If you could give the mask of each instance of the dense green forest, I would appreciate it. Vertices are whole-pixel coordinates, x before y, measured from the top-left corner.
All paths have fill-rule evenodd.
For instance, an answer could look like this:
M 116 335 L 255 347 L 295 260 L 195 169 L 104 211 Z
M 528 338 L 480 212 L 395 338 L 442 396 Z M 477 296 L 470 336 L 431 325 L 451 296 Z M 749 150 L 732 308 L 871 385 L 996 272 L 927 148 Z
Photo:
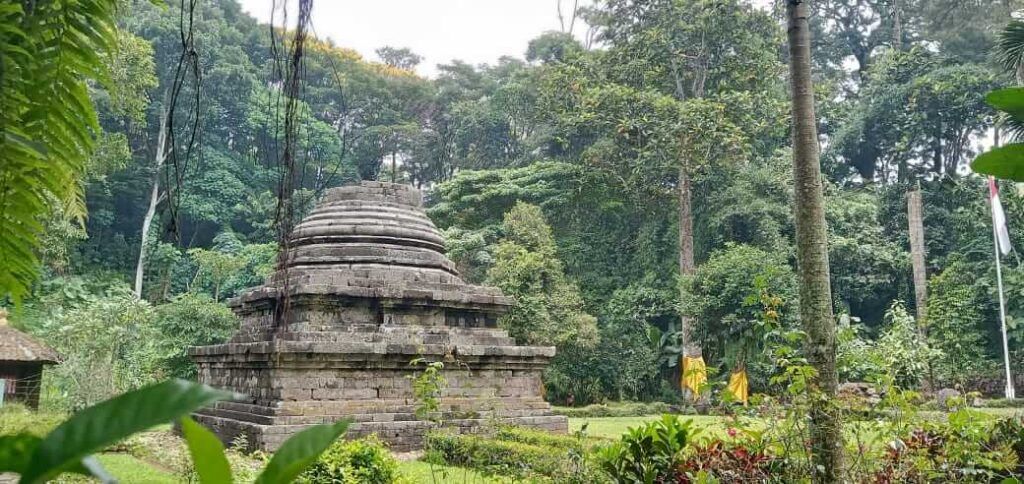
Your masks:
M 430 215 L 447 237 L 449 252 L 466 280 L 498 286 L 518 301 L 504 324 L 519 341 L 557 346 L 560 353 L 546 375 L 547 397 L 556 402 L 677 399 L 681 346 L 699 349 L 722 378 L 739 365 L 748 367 L 754 391 L 769 391 L 776 364 L 760 350 L 765 341 L 797 326 L 789 98 L 781 12 L 764 11 L 741 0 L 653 2 L 602 0 L 579 14 L 591 29 L 588 46 L 566 32 L 547 32 L 493 65 L 442 64 L 432 79 L 416 75 L 416 46 L 382 46 L 374 60 L 320 38 L 307 42 L 299 107 L 299 199 L 306 205 L 325 189 L 362 179 L 405 182 L 426 190 Z M 42 223 L 37 282 L 11 300 L 11 321 L 61 351 L 67 360 L 48 374 L 46 402 L 75 409 L 147 382 L 194 373 L 184 348 L 224 340 L 238 325 L 224 301 L 259 283 L 274 267 L 281 124 L 280 41 L 232 0 L 198 2 L 188 46 L 195 51 L 183 56 L 180 6 L 130 2 L 117 12 L 116 47 L 102 57 L 111 79 L 89 84 L 88 97 L 97 105 L 96 148 L 82 166 L 85 207 L 54 208 Z M 839 368 L 841 381 L 856 381 L 884 367 L 909 384 L 925 379 L 997 394 L 1001 387 L 1001 349 L 987 186 L 966 164 L 993 140 L 996 115 L 984 102 L 984 93 L 1019 81 L 991 56 L 999 32 L 1022 2 L 826 0 L 813 3 L 814 59 L 834 305 L 840 321 Z M 907 344 L 917 311 L 908 230 L 908 191 L 922 192 L 927 278 L 927 345 Z M 1014 254 L 1004 268 L 1014 370 L 1024 370 L 1024 267 Z M 1013 242 L 1024 243 L 1024 198 L 1009 183 L 1002 187 Z M 764 323 L 766 299 L 781 316 L 778 326 Z

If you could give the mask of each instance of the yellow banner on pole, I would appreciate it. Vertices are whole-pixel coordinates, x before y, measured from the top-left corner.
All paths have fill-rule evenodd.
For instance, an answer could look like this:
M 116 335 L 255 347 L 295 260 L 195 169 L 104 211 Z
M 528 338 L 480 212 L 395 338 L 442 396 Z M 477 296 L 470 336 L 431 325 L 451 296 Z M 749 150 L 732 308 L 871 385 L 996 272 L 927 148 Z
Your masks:
M 701 387 L 705 385 L 707 381 L 707 372 L 705 363 L 702 356 L 692 357 L 683 356 L 682 361 L 682 366 L 681 387 L 690 390 L 694 401 L 698 400 L 700 396 Z
M 749 390 L 749 384 L 747 374 L 744 368 L 731 374 L 727 389 L 735 400 L 742 402 L 745 407 L 748 404 Z

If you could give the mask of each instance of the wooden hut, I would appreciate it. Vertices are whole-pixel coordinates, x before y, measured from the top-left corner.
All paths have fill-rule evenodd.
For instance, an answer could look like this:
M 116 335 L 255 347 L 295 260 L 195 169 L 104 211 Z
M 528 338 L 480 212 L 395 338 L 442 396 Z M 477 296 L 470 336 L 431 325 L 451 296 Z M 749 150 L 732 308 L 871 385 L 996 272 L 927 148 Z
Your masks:
M 33 409 L 38 407 L 42 373 L 44 365 L 57 363 L 59 358 L 56 352 L 7 324 L 6 312 L 0 308 L 0 380 L 3 380 L 3 405 L 14 402 L 23 404 Z

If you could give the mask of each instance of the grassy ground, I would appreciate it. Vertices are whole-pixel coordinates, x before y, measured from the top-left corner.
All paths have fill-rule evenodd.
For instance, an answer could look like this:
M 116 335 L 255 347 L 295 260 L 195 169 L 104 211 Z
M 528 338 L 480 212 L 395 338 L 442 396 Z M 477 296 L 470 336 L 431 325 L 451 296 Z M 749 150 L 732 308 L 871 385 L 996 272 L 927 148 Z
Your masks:
M 583 425 L 587 425 L 587 435 L 594 437 L 616 439 L 630 428 L 638 426 L 652 420 L 659 419 L 658 414 L 648 416 L 622 417 L 569 418 L 569 429 L 571 433 L 582 429 Z M 728 421 L 727 417 L 694 415 L 683 417 L 693 421 L 693 427 L 700 429 L 706 435 L 723 436 L 728 428 Z
M 157 468 L 150 464 L 128 454 L 116 453 L 99 454 L 98 459 L 107 471 L 121 482 L 128 483 L 167 484 L 175 484 L 185 482 L 182 478 L 171 473 Z M 68 483 L 92 482 L 94 480 L 66 474 L 55 482 Z
M 585 423 L 587 426 L 587 435 L 602 438 L 617 438 L 632 427 L 636 427 L 652 420 L 660 418 L 657 414 L 647 416 L 617 417 L 569 418 L 569 432 L 579 431 Z M 703 433 L 718 436 L 724 435 L 729 425 L 728 418 L 719 416 L 711 416 L 693 415 L 683 417 L 693 421 L 693 426 L 702 430 Z M 978 410 L 995 418 L 1010 417 L 1024 417 L 1024 408 L 979 408 Z M 945 419 L 948 413 L 936 411 L 922 411 L 919 415 L 924 418 L 935 419 Z
M 400 469 L 403 475 L 412 483 L 437 484 L 462 484 L 466 483 L 483 484 L 507 483 L 513 481 L 494 477 L 486 477 L 472 470 L 446 466 L 432 466 L 425 462 L 415 460 L 400 462 Z
M 106 469 L 122 482 L 159 484 L 185 482 L 181 472 L 176 471 L 188 456 L 179 438 L 165 426 L 134 438 L 130 454 L 122 450 L 100 454 L 99 459 Z M 502 483 L 511 481 L 483 476 L 473 471 L 454 467 L 435 466 L 419 461 L 400 462 L 400 469 L 410 482 L 434 484 L 479 483 Z M 587 434 L 592 437 L 607 439 L 616 439 L 629 429 L 661 417 L 657 415 L 644 416 L 618 417 L 569 418 L 570 433 L 580 430 L 586 425 Z M 60 420 L 45 414 L 6 411 L 0 413 L 0 434 L 24 431 L 43 433 Z M 684 417 L 693 421 L 693 426 L 700 429 L 705 436 L 712 435 L 723 436 L 729 426 L 729 419 L 724 417 L 695 415 Z M 1024 416 L 1024 409 L 1014 408 L 987 408 L 980 410 L 995 417 Z M 941 419 L 946 417 L 943 412 L 922 412 L 922 417 Z M 79 477 L 63 477 L 59 482 L 76 483 L 90 481 Z M 247 463 L 240 463 L 233 460 L 233 466 Z

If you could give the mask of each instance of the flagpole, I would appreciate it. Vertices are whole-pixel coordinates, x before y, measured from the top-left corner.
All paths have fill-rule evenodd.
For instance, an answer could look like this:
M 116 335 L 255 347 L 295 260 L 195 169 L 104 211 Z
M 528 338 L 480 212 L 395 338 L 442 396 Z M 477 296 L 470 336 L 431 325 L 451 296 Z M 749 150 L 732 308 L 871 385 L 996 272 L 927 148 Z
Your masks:
M 1005 307 L 1002 278 L 1001 275 L 1001 261 L 998 234 L 997 223 L 993 209 L 993 230 L 995 262 L 996 266 L 1001 328 L 1002 341 L 1004 356 L 1004 363 L 1006 376 L 1005 397 L 1008 399 L 1015 399 L 1015 393 L 1010 366 L 1010 357 L 1008 347 L 1008 341 L 1006 325 Z

